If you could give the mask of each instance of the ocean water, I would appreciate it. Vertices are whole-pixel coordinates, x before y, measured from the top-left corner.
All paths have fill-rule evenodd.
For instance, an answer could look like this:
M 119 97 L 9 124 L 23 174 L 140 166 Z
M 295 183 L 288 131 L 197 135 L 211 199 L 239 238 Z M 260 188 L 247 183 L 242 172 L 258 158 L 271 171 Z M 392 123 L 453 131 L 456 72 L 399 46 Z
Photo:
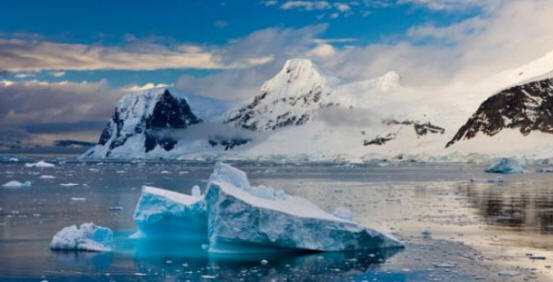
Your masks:
M 252 183 L 268 185 L 308 199 L 330 212 L 339 206 L 352 210 L 355 221 L 365 226 L 392 233 L 407 244 L 404 250 L 342 253 L 289 254 L 285 253 L 243 257 L 219 257 L 207 254 L 199 242 L 171 241 L 136 241 L 127 237 L 136 230 L 132 217 L 143 184 L 189 193 L 193 185 L 199 185 L 203 190 L 212 168 L 211 163 L 171 162 L 128 163 L 85 163 L 55 159 L 56 168 L 26 168 L 23 163 L 0 162 L 0 184 L 13 180 L 33 182 L 29 189 L 0 188 L 0 281 L 59 281 L 207 281 L 443 281 L 502 280 L 516 281 L 553 279 L 553 177 L 551 173 L 536 173 L 532 166 L 527 174 L 503 176 L 504 183 L 470 182 L 471 178 L 494 179 L 497 175 L 483 173 L 485 166 L 472 164 L 432 164 L 412 163 L 369 165 L 283 165 L 255 163 L 235 163 L 237 167 L 246 171 Z M 64 226 L 91 222 L 111 228 L 115 233 L 114 251 L 109 253 L 70 252 L 55 252 L 48 249 L 52 236 Z M 44 180 L 43 174 L 55 177 Z

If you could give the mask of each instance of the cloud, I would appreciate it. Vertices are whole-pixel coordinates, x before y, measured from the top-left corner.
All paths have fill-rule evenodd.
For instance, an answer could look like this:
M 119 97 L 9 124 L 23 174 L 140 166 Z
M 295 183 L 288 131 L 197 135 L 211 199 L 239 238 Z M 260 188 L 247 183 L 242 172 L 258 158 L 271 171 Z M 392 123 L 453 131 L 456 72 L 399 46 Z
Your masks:
M 153 83 L 147 83 L 143 85 L 134 85 L 128 86 L 123 88 L 122 91 L 127 92 L 131 92 L 142 91 L 155 88 L 167 87 L 174 86 L 171 84 L 167 84 L 161 83 L 157 84 Z
M 280 8 L 285 10 L 296 9 L 301 9 L 309 11 L 314 10 L 319 10 L 330 9 L 332 6 L 329 2 L 325 1 L 287 1 L 281 5 Z
M 42 81 L 32 81 L 20 82 L 4 81 L 0 86 L 0 126 L 12 127 L 19 126 L 29 123 L 75 122 L 87 120 L 106 120 L 111 116 L 115 103 L 121 96 L 121 92 L 116 90 L 110 90 L 104 81 L 94 82 L 84 82 L 80 83 L 68 82 L 51 83 Z
M 222 29 L 228 26 L 229 25 L 227 21 L 222 20 L 218 20 L 213 23 L 214 26 L 220 29 Z
M 327 57 L 332 56 L 336 54 L 336 50 L 335 49 L 332 45 L 324 43 L 319 43 L 321 44 L 317 44 L 317 46 L 307 53 L 308 56 L 325 57 Z
M 432 10 L 443 11 L 450 11 L 467 10 L 477 8 L 489 8 L 496 7 L 503 0 L 484 0 L 486 1 L 478 0 L 398 0 L 396 4 L 411 4 L 425 7 Z
M 263 82 L 271 77 L 281 69 L 286 59 L 296 57 L 302 57 L 312 50 L 316 44 L 314 40 L 326 29 L 327 25 L 315 25 L 299 29 L 283 28 L 270 28 L 257 31 L 243 38 L 238 39 L 230 43 L 224 50 L 222 57 L 233 57 L 239 60 L 245 60 L 249 57 L 262 58 L 267 58 L 267 61 L 252 68 L 235 70 L 225 70 L 200 77 L 188 75 L 181 76 L 175 86 L 195 94 L 232 100 L 250 98 L 256 93 Z
M 145 70 L 190 68 L 191 69 L 234 69 L 255 66 L 255 62 L 267 62 L 254 57 L 248 57 L 241 60 L 234 60 L 220 56 L 222 47 L 203 48 L 199 46 L 182 44 L 169 47 L 163 45 L 145 42 L 137 42 L 121 47 L 113 47 L 94 45 L 58 43 L 43 41 L 37 41 L 14 39 L 0 39 L 0 63 L 4 70 L 13 71 L 69 70 L 99 70 L 103 69 L 118 70 Z

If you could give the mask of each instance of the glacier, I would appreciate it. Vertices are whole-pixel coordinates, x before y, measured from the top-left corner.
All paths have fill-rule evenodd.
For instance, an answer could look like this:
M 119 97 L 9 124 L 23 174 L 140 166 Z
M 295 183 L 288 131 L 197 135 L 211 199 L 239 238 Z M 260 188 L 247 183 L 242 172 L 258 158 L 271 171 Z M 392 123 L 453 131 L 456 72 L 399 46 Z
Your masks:
M 497 160 L 492 164 L 492 165 L 485 170 L 485 172 L 490 173 L 513 174 L 518 174 L 525 173 L 526 171 L 515 159 L 511 158 L 501 158 Z
M 138 227 L 139 232 L 133 236 L 138 237 L 147 236 L 152 237 L 167 236 L 189 238 L 204 238 L 207 233 L 207 214 L 204 201 L 201 197 L 187 195 L 154 187 L 144 186 L 142 190 L 142 194 L 137 204 L 134 215 L 134 219 Z
M 402 243 L 390 235 L 366 228 L 351 221 L 351 214 L 342 211 L 343 218 L 327 213 L 309 201 L 263 185 L 257 186 L 251 185 L 245 172 L 222 162 L 218 162 L 209 178 L 205 195 L 199 196 L 196 188 L 193 196 L 151 187 L 144 187 L 134 215 L 139 231 L 139 237 L 159 236 L 204 238 L 208 242 L 207 249 L 209 253 L 226 255 L 231 254 L 260 253 L 279 251 L 345 251 L 403 247 Z
M 109 228 L 96 225 L 93 223 L 82 223 L 79 228 L 75 225 L 69 226 L 64 228 L 55 234 L 50 244 L 50 248 L 53 250 L 68 251 L 81 251 L 104 252 L 112 250 L 113 238 L 113 232 Z

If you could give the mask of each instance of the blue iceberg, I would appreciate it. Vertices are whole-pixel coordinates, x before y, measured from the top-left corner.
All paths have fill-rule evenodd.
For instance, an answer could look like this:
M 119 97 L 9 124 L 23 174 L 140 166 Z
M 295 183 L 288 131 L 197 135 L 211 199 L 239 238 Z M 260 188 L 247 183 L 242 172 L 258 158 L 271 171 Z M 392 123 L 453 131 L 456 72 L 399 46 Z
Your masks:
M 526 172 L 525 170 L 515 159 L 511 158 L 503 158 L 496 160 L 492 165 L 485 170 L 485 172 L 490 173 L 513 174 L 521 174 Z
M 347 220 L 325 212 L 312 203 L 302 198 L 292 196 L 265 186 L 256 186 L 250 185 L 245 173 L 226 164 L 218 163 L 208 183 L 208 189 L 205 197 L 208 213 L 208 220 L 209 252 L 214 253 L 224 253 L 265 252 L 269 250 L 324 251 L 345 251 L 403 247 L 402 243 L 391 236 L 364 227 Z
M 206 238 L 207 234 L 207 214 L 203 197 L 194 192 L 195 196 L 188 195 L 153 187 L 143 186 L 142 193 L 135 210 L 134 219 L 140 231 L 133 236 L 138 237 L 144 236 L 155 237 L 163 237 Z
M 55 234 L 51 242 L 50 247 L 52 250 L 73 251 L 82 251 L 103 252 L 112 250 L 113 233 L 109 228 L 98 226 L 93 223 L 83 223 L 78 227 L 74 225 L 63 228 L 62 230 Z
M 402 243 L 393 237 L 361 226 L 351 221 L 351 213 L 346 214 L 342 212 L 335 215 L 326 212 L 305 199 L 285 194 L 282 190 L 276 190 L 267 186 L 255 186 L 250 184 L 244 172 L 224 163 L 217 163 L 208 181 L 206 193 L 201 195 L 198 188 L 193 189 L 193 196 L 147 186 L 143 188 L 142 195 L 137 205 L 134 217 L 139 230 L 137 237 L 151 238 L 170 237 L 197 239 L 208 241 L 207 249 L 210 253 L 225 254 L 246 254 L 287 251 L 346 251 L 394 248 L 403 247 Z

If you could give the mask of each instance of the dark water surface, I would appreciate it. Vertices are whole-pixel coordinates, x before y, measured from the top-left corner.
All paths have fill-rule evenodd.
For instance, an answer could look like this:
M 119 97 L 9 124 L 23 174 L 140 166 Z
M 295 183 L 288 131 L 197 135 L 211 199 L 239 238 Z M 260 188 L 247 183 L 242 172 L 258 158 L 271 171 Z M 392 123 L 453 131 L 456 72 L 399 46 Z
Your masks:
M 275 165 L 244 163 L 236 165 L 245 170 L 253 183 L 269 185 L 309 199 L 328 211 L 344 206 L 353 211 L 355 221 L 366 226 L 393 233 L 407 243 L 403 251 L 347 253 L 277 254 L 254 257 L 212 257 L 203 250 L 200 242 L 165 241 L 161 242 L 138 242 L 127 238 L 136 229 L 132 217 L 142 184 L 188 193 L 195 184 L 203 188 L 213 165 L 193 163 L 84 163 L 68 162 L 59 164 L 54 168 L 25 168 L 22 163 L 0 163 L 0 184 L 13 180 L 33 182 L 30 189 L 14 189 L 0 188 L 0 280 L 57 281 L 110 280 L 178 281 L 182 280 L 281 281 L 443 281 L 553 279 L 550 263 L 553 256 L 553 174 L 537 173 L 504 176 L 504 183 L 470 183 L 471 178 L 490 179 L 497 176 L 483 173 L 483 166 L 471 164 L 405 164 L 384 166 L 318 165 Z M 92 221 L 115 231 L 115 250 L 110 253 L 62 253 L 49 251 L 49 243 L 53 235 L 65 226 Z M 502 270 L 517 271 L 514 277 L 499 276 Z M 40 175 L 53 175 L 55 179 L 41 179 Z

